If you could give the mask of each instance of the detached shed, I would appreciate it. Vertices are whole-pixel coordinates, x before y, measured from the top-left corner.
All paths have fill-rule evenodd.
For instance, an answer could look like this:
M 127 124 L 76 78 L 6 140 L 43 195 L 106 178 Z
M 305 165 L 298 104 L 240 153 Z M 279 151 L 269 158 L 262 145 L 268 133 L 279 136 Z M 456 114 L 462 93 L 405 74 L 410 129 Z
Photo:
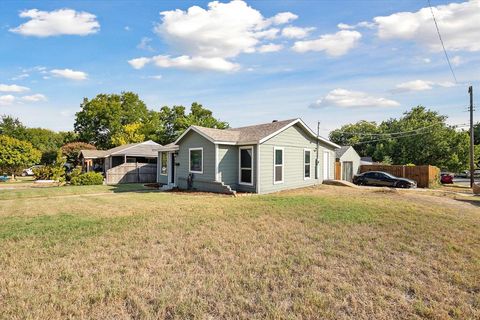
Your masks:
M 353 181 L 353 175 L 359 172 L 360 162 L 361 158 L 352 146 L 343 146 L 335 150 L 336 157 L 335 174 L 335 179 L 338 180 Z

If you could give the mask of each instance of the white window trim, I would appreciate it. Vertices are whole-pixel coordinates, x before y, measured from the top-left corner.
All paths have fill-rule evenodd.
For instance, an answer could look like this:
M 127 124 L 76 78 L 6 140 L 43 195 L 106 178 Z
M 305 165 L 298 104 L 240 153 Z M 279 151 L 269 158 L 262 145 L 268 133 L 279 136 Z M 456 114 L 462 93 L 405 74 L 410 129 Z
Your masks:
M 159 164 L 159 171 L 160 175 L 165 176 L 167 176 L 169 171 L 168 164 L 169 160 L 168 157 L 169 153 L 165 152 L 161 152 L 161 154 Z M 162 160 L 163 154 L 166 154 L 166 158 L 167 162 L 166 171 L 165 173 L 162 173 Z
M 203 155 L 204 155 L 203 151 L 203 147 L 199 147 L 195 148 L 189 148 L 189 163 L 188 161 L 189 169 L 189 173 L 192 173 L 203 174 L 204 164 L 204 160 Z M 202 157 L 201 158 L 201 166 L 202 170 L 200 171 L 192 171 L 191 168 L 191 151 L 195 151 L 196 150 L 201 150 Z
M 280 184 L 284 183 L 284 175 L 285 157 L 285 148 L 283 147 L 273 147 L 273 184 Z M 281 164 L 282 172 L 282 180 L 280 181 L 276 181 L 275 176 L 276 161 L 275 160 L 276 154 L 276 150 L 282 150 L 282 166 Z
M 310 180 L 312 175 L 312 150 L 307 148 L 304 148 L 303 155 L 303 172 L 304 180 Z M 306 151 L 309 151 L 310 153 L 310 160 L 309 164 L 310 170 L 309 169 L 310 176 L 308 177 L 305 176 L 305 168 L 307 164 L 305 155 Z
M 238 158 L 239 159 L 238 166 L 239 170 L 238 175 L 238 180 L 239 184 L 244 185 L 253 186 L 254 176 L 254 147 L 252 146 L 247 146 L 245 147 L 239 147 L 239 151 Z M 252 154 L 251 161 L 251 168 L 242 168 L 241 165 L 241 150 L 247 150 L 249 149 L 252 151 L 251 156 Z M 241 171 L 242 169 L 251 170 L 251 183 L 243 182 L 241 180 Z

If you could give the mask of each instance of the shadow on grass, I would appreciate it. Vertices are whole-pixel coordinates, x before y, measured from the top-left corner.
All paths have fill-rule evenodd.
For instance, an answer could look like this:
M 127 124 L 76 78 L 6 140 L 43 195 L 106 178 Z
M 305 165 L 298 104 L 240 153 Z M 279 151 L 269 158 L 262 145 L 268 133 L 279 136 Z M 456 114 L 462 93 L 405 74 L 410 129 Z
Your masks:
M 468 203 L 475 206 L 480 207 L 480 196 L 475 196 L 473 200 L 471 199 L 461 199 L 457 198 L 454 200 L 466 203 Z
M 130 184 L 125 184 L 109 185 L 109 187 L 111 187 L 110 191 L 114 193 L 122 193 L 131 192 L 140 193 L 159 192 L 159 185 L 154 183 L 132 183 Z

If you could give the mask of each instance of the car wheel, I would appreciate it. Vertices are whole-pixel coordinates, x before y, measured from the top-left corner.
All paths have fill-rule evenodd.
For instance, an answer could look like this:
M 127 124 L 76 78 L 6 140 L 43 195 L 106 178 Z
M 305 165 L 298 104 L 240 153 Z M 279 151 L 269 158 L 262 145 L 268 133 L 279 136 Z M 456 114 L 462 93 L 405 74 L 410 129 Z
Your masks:
M 397 188 L 405 188 L 403 189 L 409 188 L 409 184 L 408 184 L 405 182 L 400 182 L 397 184 Z

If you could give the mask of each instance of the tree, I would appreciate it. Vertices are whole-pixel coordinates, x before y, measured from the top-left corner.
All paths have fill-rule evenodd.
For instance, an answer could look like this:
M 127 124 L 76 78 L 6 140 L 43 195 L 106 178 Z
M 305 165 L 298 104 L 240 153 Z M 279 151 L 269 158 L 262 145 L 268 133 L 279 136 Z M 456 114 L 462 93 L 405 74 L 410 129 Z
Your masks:
M 351 145 L 358 149 L 361 156 L 373 156 L 374 160 L 379 161 L 391 160 L 393 164 L 407 164 L 424 165 L 428 164 L 437 166 L 441 168 L 457 172 L 466 168 L 468 163 L 468 134 L 464 131 L 459 131 L 445 123 L 447 117 L 422 106 L 418 106 L 413 108 L 398 119 L 389 119 L 376 126 L 372 123 L 362 122 L 352 125 L 348 125 L 332 132 L 329 137 L 338 144 Z
M 2 115 L 0 118 L 0 134 L 8 136 L 13 137 L 20 140 L 25 140 L 26 132 L 26 127 L 22 124 L 18 118 L 15 118 L 11 116 L 6 115 Z
M 125 144 L 143 142 L 145 139 L 145 135 L 141 133 L 142 124 L 138 122 L 127 124 L 123 126 L 121 131 L 119 131 L 112 136 L 111 140 L 113 145 L 121 145 Z
M 0 135 L 0 145 L 2 146 L 0 149 L 0 170 L 7 173 L 7 174 L 11 174 L 13 178 L 16 173 L 23 169 L 31 166 L 39 162 L 41 156 L 41 152 L 33 147 L 31 143 L 23 141 L 4 135 Z
M 148 118 L 148 110 L 144 102 L 140 100 L 137 94 L 130 92 L 122 92 L 120 95 L 116 94 L 100 94 L 90 100 L 85 98 L 80 106 L 82 110 L 77 113 L 74 128 L 75 132 L 79 135 L 79 140 L 93 144 L 98 148 L 103 149 L 114 147 L 115 145 L 112 140 L 112 137 L 121 133 L 126 125 L 136 123 L 144 123 Z
M 474 126 L 474 144 L 476 145 L 480 145 L 480 122 L 477 122 Z
M 67 163 L 72 163 L 75 167 L 78 163 L 78 156 L 80 151 L 83 150 L 96 150 L 96 147 L 90 144 L 83 142 L 71 142 L 62 146 L 61 149 L 62 154 L 66 159 Z
M 160 134 L 160 139 L 159 143 L 164 144 L 170 143 L 176 140 L 189 126 L 194 125 L 220 129 L 225 129 L 229 127 L 228 123 L 219 120 L 214 117 L 212 111 L 205 108 L 200 104 L 193 102 L 190 111 L 187 115 L 185 112 L 185 107 L 181 106 L 174 106 L 170 108 L 167 106 L 162 107 L 160 111 L 160 118 L 163 124 Z

